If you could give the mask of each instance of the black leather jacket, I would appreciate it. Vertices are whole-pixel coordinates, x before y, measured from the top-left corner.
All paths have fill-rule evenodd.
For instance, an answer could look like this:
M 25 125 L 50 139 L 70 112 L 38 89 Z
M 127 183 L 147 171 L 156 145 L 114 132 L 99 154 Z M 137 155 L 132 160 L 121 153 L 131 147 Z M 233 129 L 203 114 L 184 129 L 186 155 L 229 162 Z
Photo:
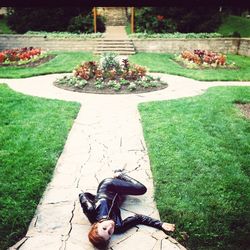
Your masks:
M 96 196 L 92 194 L 87 192 L 79 194 L 80 203 L 84 213 L 92 224 L 105 218 L 114 220 L 115 224 L 115 229 L 114 233 L 121 233 L 139 224 L 150 226 L 162 230 L 162 222 L 156 219 L 154 219 L 148 216 L 137 214 L 129 217 L 124 220 L 122 220 L 120 211 L 119 207 L 122 201 L 123 195 L 140 195 L 144 194 L 147 190 L 145 186 L 136 180 L 124 174 L 123 174 L 116 178 L 106 178 L 100 183 L 98 187 Z

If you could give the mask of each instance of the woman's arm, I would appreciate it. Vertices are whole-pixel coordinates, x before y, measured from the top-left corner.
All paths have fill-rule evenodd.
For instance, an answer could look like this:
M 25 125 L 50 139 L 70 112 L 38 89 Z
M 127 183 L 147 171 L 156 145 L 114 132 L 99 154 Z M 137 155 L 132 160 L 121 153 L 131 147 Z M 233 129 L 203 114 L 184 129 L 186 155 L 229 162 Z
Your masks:
M 84 213 L 87 217 L 91 224 L 92 223 L 96 222 L 96 212 L 94 207 L 93 202 L 95 196 L 93 194 L 89 193 L 85 192 L 87 193 L 83 193 L 79 194 L 79 197 L 80 203 Z
M 162 227 L 163 223 L 159 220 L 152 218 L 148 216 L 136 214 L 137 215 L 131 216 L 122 221 L 121 225 L 116 225 L 115 232 L 116 233 L 122 233 L 135 226 L 139 224 L 145 225 L 156 228 L 161 230 L 163 229 Z

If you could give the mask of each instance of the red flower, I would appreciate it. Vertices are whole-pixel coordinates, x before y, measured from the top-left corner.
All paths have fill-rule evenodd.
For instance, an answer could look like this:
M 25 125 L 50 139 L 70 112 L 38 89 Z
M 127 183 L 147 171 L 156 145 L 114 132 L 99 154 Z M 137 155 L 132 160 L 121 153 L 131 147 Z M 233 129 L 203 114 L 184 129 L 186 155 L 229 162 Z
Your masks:
M 164 18 L 165 17 L 161 15 L 157 15 L 157 19 L 158 21 L 162 21 Z
M 3 63 L 5 59 L 5 54 L 4 53 L 0 53 L 0 63 Z

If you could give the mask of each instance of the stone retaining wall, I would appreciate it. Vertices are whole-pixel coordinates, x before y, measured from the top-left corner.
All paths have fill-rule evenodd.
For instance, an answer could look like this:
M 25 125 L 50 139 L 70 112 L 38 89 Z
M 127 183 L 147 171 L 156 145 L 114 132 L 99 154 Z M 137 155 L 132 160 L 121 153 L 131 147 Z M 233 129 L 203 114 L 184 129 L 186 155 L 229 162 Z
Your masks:
M 96 45 L 96 40 L 72 39 L 74 38 L 66 39 L 60 39 L 46 38 L 42 36 L 38 36 L 16 35 L 0 35 L 0 50 L 15 48 L 26 47 L 38 47 L 47 50 L 53 50 L 60 51 L 58 50 L 71 51 L 92 51 L 95 49 Z
M 245 38 L 241 39 L 239 48 L 238 53 L 240 55 L 250 56 L 250 39 L 247 38 L 243 39 Z
M 211 38 L 209 39 L 152 39 L 148 40 L 136 39 L 132 39 L 137 52 L 155 52 L 178 53 L 186 49 L 188 50 L 199 49 L 206 49 L 218 52 L 238 54 L 243 55 L 250 56 L 250 38 Z M 0 50 L 21 47 L 38 47 L 49 50 L 81 51 L 94 51 L 96 47 L 98 39 L 88 39 L 88 40 L 68 38 L 69 39 L 61 39 L 45 38 L 41 36 L 13 35 L 0 35 Z
M 205 49 L 225 53 L 230 53 L 235 54 L 239 53 L 241 55 L 246 55 L 250 56 L 250 39 L 246 38 L 247 39 L 231 38 L 212 38 L 208 39 L 164 39 L 158 40 L 160 39 L 145 40 L 137 39 L 133 39 L 133 41 L 136 51 L 153 52 L 179 53 L 184 50 Z

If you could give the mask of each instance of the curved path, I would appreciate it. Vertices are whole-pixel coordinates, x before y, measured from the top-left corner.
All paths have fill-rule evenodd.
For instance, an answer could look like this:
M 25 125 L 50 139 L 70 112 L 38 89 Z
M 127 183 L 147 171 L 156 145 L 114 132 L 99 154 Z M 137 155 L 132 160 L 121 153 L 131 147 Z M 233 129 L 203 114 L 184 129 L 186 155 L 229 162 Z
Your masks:
M 192 96 L 201 94 L 208 88 L 212 86 L 250 86 L 250 82 L 200 82 L 187 78 L 163 74 L 153 74 L 165 79 L 170 86 L 163 90 L 142 94 L 118 95 L 107 95 L 87 94 L 68 91 L 57 88 L 51 83 L 62 74 L 55 74 L 22 79 L 0 79 L 0 83 L 7 83 L 13 90 L 30 95 L 55 99 L 80 102 L 82 106 L 70 132 L 63 151 L 57 163 L 53 178 L 46 190 L 37 208 L 37 212 L 30 225 L 26 236 L 10 249 L 35 250 L 84 250 L 93 249 L 87 238 L 87 233 L 90 226 L 79 205 L 78 195 L 82 190 L 94 193 L 98 184 L 103 178 L 112 176 L 112 169 L 116 167 L 124 167 L 134 177 L 145 184 L 148 188 L 148 192 L 140 197 L 128 197 L 122 208 L 122 216 L 127 216 L 134 213 L 140 213 L 158 218 L 159 216 L 153 197 L 153 183 L 149 161 L 141 127 L 139 114 L 137 108 L 138 103 L 159 100 L 166 100 Z M 120 250 L 137 249 L 135 250 L 185 249 L 172 238 L 158 230 L 143 226 L 138 226 L 121 235 L 113 236 L 109 249 Z

